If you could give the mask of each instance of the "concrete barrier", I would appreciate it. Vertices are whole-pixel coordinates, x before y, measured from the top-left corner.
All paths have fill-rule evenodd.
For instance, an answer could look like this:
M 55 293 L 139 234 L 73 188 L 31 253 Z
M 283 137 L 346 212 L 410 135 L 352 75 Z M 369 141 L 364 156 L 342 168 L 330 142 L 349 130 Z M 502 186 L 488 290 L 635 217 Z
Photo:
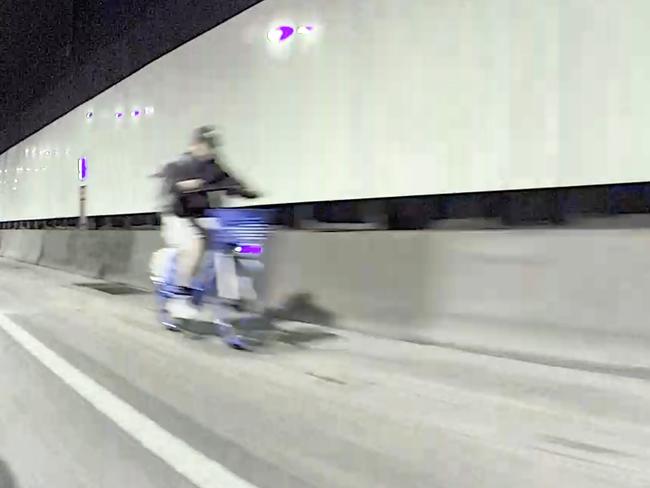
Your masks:
M 313 316 L 321 317 L 329 324 L 375 334 L 428 343 L 471 343 L 476 346 L 529 348 L 534 349 L 564 346 L 577 352 L 589 341 L 650 341 L 650 299 L 650 231 L 646 229 L 628 230 L 550 230 L 451 231 L 338 233 L 281 232 L 274 236 L 266 254 L 267 274 L 264 284 L 264 298 L 271 307 L 289 309 L 293 319 L 312 321 Z
M 426 258 L 428 240 L 418 233 L 401 232 L 317 233 L 297 232 L 278 232 L 270 238 L 264 257 L 266 270 L 263 282 L 263 294 L 268 305 L 277 308 L 289 308 L 294 318 L 312 321 L 321 316 L 323 324 L 368 330 L 389 335 L 407 335 L 423 327 L 427 318 L 423 315 L 429 295 L 429 274 L 422 268 Z
M 285 318 L 363 331 L 372 334 L 433 344 L 463 344 L 472 348 L 513 349 L 549 353 L 564 348 L 564 356 L 579 356 L 588 345 L 606 345 L 605 359 L 625 360 L 635 344 L 650 344 L 650 299 L 650 229 L 550 229 L 546 230 L 514 230 L 320 233 L 296 231 L 277 232 L 267 244 L 264 258 L 267 269 L 260 282 L 263 300 Z M 9 231 L 0 232 L 0 255 L 144 288 L 149 287 L 148 268 L 151 254 L 163 245 L 157 231 Z M 615 353 L 611 347 L 621 345 Z
M 108 280 L 126 283 L 144 289 L 152 289 L 149 274 L 149 264 L 152 254 L 157 250 L 163 247 L 163 242 L 159 231 L 148 230 L 146 231 L 136 231 L 128 232 L 132 238 L 128 243 L 122 243 L 123 251 L 114 252 L 107 254 L 108 259 L 104 270 L 103 277 Z M 123 255 L 128 248 L 128 253 L 122 261 Z M 126 231 L 113 231 L 119 234 L 114 237 L 120 237 L 119 233 Z
M 39 264 L 93 278 L 104 279 L 146 288 L 150 286 L 148 278 L 148 261 L 152 253 L 161 246 L 157 231 L 130 231 L 118 230 L 92 231 L 60 230 L 58 231 L 47 231 L 44 238 L 43 253 Z
M 44 231 L 40 230 L 4 230 L 0 232 L 0 256 L 5 257 L 19 261 L 35 264 L 39 262 L 42 252 L 43 247 Z

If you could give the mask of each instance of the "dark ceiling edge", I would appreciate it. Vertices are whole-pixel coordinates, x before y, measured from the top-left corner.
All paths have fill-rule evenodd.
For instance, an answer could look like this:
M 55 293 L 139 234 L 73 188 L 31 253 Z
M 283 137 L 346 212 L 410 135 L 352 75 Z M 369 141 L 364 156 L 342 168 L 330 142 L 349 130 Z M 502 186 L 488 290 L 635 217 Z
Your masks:
M 204 29 L 185 41 L 172 48 L 168 49 L 140 67 L 130 72 L 120 79 L 109 86 L 97 92 L 76 105 L 74 105 L 62 114 L 50 120 L 29 133 L 0 151 L 0 156 L 13 148 L 19 145 L 29 138 L 68 114 L 78 108 L 109 90 L 123 81 L 156 62 L 168 54 L 188 44 L 201 36 L 240 15 L 255 7 L 265 0 L 254 0 L 253 4 L 234 14 L 211 27 Z M 56 88 L 50 92 L 35 100 L 32 107 L 44 99 L 56 94 Z M 85 63 L 87 65 L 92 63 Z

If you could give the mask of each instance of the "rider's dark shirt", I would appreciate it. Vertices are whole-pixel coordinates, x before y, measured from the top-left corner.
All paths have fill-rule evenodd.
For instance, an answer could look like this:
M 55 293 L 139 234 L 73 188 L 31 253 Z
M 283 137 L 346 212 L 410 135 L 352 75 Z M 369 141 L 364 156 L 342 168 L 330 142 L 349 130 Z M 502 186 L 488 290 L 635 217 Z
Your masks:
M 203 215 L 204 210 L 213 206 L 219 206 L 219 202 L 210 201 L 207 192 L 203 191 L 195 193 L 183 194 L 175 187 L 176 182 L 195 179 L 201 179 L 208 185 L 217 184 L 230 177 L 214 158 L 208 159 L 200 159 L 194 158 L 189 155 L 184 155 L 180 160 L 167 164 L 163 172 L 165 178 L 163 192 L 166 198 L 162 209 L 163 213 L 172 213 L 181 217 L 199 217 Z

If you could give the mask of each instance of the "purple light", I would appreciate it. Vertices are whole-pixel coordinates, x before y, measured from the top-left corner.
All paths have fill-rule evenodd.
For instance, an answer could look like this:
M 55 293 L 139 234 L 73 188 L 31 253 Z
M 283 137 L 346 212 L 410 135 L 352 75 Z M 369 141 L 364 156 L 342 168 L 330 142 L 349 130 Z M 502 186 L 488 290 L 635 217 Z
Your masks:
M 256 245 L 242 245 L 244 246 L 240 246 L 235 250 L 240 254 L 253 254 L 257 255 L 261 254 L 263 249 L 262 246 Z
M 78 173 L 79 179 L 82 183 L 86 180 L 87 176 L 87 158 L 83 157 L 78 159 Z
M 124 114 L 121 112 L 116 112 L 115 116 L 116 116 L 117 119 L 119 119 L 123 118 Z
M 268 39 L 279 43 L 283 42 L 290 38 L 294 34 L 295 30 L 292 26 L 283 25 L 285 26 L 279 26 L 271 30 L 268 34 Z
M 91 119 L 92 119 L 94 115 L 92 111 L 90 111 L 86 113 L 86 119 L 90 120 Z
M 132 112 L 132 116 L 137 118 L 138 117 L 142 114 L 141 113 L 139 109 L 137 109 Z

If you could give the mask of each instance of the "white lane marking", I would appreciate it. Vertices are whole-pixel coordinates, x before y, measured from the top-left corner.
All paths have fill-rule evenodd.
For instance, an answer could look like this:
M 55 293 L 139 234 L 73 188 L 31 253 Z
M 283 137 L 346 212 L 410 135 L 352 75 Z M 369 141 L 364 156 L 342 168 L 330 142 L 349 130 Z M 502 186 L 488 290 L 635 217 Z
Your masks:
M 73 366 L 3 314 L 0 314 L 0 328 L 82 397 L 155 455 L 161 459 L 173 469 L 200 488 L 255 488 L 255 486 L 240 478 L 215 461 L 204 455 L 170 433 Z

